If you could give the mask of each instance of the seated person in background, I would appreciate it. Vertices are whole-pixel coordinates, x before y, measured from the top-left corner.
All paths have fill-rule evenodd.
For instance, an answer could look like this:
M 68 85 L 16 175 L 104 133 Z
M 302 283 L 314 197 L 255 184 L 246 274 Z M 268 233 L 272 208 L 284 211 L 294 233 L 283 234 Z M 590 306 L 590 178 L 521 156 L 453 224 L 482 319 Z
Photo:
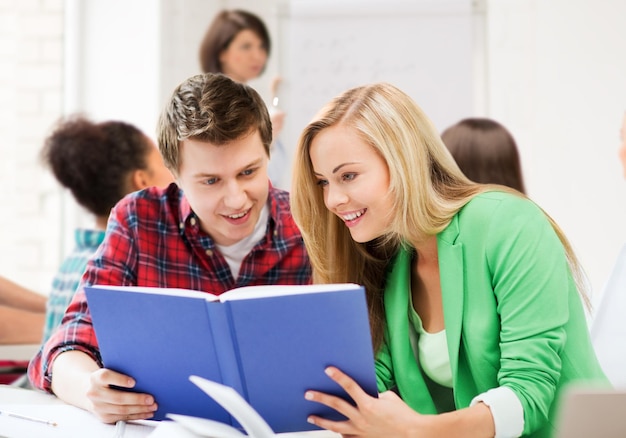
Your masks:
M 518 149 L 514 138 L 506 128 L 496 121 L 485 118 L 466 118 L 442 131 L 441 138 L 462 171 L 470 180 L 480 183 L 488 183 L 504 185 L 525 193 L 525 188 Z
M 0 275 L 0 345 L 31 344 L 40 344 L 44 322 L 46 305 L 46 297 L 24 287 Z M 13 384 L 24 375 L 28 364 L 28 360 L 17 360 L 7 355 L 0 362 L 0 384 Z
M 110 215 L 105 239 L 87 266 L 85 274 L 60 326 L 29 365 L 29 377 L 33 386 L 53 393 L 66 402 L 90 411 L 105 422 L 151 418 L 158 405 L 151 395 L 119 390 L 135 386 L 132 377 L 103 368 L 83 286 L 98 284 L 183 288 L 219 294 L 238 286 L 272 284 L 309 284 L 311 270 L 301 235 L 291 216 L 288 193 L 271 187 L 266 172 L 272 133 L 268 111 L 260 96 L 249 86 L 236 82 L 223 75 L 209 73 L 191 77 L 178 86 L 163 111 L 158 124 L 158 143 L 166 165 L 172 172 L 177 182 L 166 189 L 150 188 L 128 195 L 115 206 Z
M 47 340 L 60 323 L 83 274 L 89 258 L 93 255 L 104 238 L 108 217 L 112 208 L 122 197 L 131 192 L 152 186 L 165 186 L 174 181 L 171 173 L 165 166 L 158 149 L 153 141 L 133 125 L 119 121 L 110 121 L 95 123 L 79 116 L 74 116 L 60 122 L 45 142 L 42 152 L 42 158 L 62 186 L 70 190 L 75 200 L 90 213 L 94 215 L 95 222 L 93 229 L 76 229 L 74 235 L 75 247 L 62 263 L 52 282 L 52 289 L 49 294 L 43 342 Z
M 355 400 L 355 406 L 335 396 L 309 390 L 304 398 L 329 406 L 348 418 L 342 422 L 311 416 L 309 422 L 350 437 L 514 437 L 519 436 L 548 437 L 553 435 L 560 395 L 569 385 L 586 384 L 608 385 L 591 345 L 582 301 L 587 301 L 581 268 L 562 230 L 534 203 L 519 192 L 504 186 L 473 183 L 462 173 L 427 116 L 410 97 L 392 85 L 382 83 L 350 89 L 327 104 L 302 133 L 295 159 L 292 208 L 314 267 L 314 280 L 320 283 L 351 282 L 366 285 L 380 397 L 370 397 L 348 376 L 332 366 L 325 371 Z
M 46 297 L 22 286 L 4 277 L 0 276 L 0 344 L 36 344 L 40 343 L 44 323 L 46 304 Z

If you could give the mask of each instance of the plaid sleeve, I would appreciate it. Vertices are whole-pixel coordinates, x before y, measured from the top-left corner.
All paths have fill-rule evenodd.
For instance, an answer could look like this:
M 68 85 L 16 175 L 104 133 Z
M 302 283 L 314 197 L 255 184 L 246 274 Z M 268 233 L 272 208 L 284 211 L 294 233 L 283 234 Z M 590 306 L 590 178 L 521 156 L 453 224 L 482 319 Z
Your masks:
M 84 290 L 84 286 L 96 284 L 109 284 L 124 285 L 133 284 L 133 253 L 132 238 L 129 233 L 123 218 L 117 217 L 114 209 L 109 220 L 107 233 L 104 241 L 94 256 L 88 263 L 80 284 L 70 304 L 67 309 L 60 325 L 42 346 L 39 351 L 29 364 L 28 373 L 29 379 L 34 387 L 51 393 L 52 365 L 57 356 L 64 352 L 74 350 L 82 351 L 94 359 L 98 365 L 102 366 L 101 359 Z

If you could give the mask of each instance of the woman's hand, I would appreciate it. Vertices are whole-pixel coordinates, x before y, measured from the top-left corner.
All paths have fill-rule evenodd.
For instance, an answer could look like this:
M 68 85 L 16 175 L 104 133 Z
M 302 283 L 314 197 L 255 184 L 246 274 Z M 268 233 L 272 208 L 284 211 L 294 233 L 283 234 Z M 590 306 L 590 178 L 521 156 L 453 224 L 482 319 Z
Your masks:
M 364 392 L 354 380 L 336 368 L 329 367 L 325 370 L 327 375 L 341 386 L 355 402 L 356 406 L 338 397 L 310 390 L 305 393 L 305 398 L 326 405 L 347 417 L 347 421 L 330 421 L 317 416 L 309 416 L 308 421 L 318 426 L 341 434 L 345 437 L 407 437 L 434 438 L 451 436 L 458 437 L 494 437 L 495 428 L 490 409 L 482 401 L 470 407 L 437 415 L 422 415 L 413 410 L 392 391 L 386 391 L 375 398 Z
M 417 430 L 423 431 L 420 424 L 426 423 L 427 416 L 423 416 L 414 411 L 392 391 L 387 391 L 381 394 L 376 398 L 369 395 L 351 378 L 336 368 L 329 367 L 325 370 L 327 375 L 341 386 L 355 402 L 356 406 L 338 397 L 311 390 L 305 393 L 305 398 L 326 405 L 347 417 L 347 421 L 332 421 L 316 416 L 309 416 L 308 421 L 318 426 L 350 437 L 417 436 Z M 422 433 L 419 437 L 426 436 Z
M 108 369 L 102 368 L 92 373 L 86 395 L 91 405 L 90 411 L 104 423 L 113 423 L 119 420 L 135 420 L 152 418 L 157 407 L 153 397 L 147 394 L 143 394 L 126 391 L 116 388 L 132 388 L 135 384 L 134 380 L 128 376 Z

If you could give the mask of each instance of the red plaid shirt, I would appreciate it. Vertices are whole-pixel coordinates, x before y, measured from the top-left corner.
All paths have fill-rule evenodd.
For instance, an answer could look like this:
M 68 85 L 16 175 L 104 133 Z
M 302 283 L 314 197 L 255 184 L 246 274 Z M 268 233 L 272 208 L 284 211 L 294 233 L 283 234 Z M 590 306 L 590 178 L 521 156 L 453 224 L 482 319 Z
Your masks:
M 70 350 L 79 350 L 88 354 L 102 367 L 102 363 L 83 286 L 98 284 L 121 285 L 133 285 L 190 289 L 219 294 L 235 287 L 268 284 L 307 284 L 311 282 L 311 269 L 300 232 L 291 216 L 288 193 L 271 187 L 269 191 L 270 214 L 265 235 L 243 260 L 237 282 L 232 276 L 229 266 L 211 238 L 199 228 L 199 221 L 182 192 L 174 183 L 166 190 L 153 188 L 128 195 L 112 210 L 105 239 L 95 255 L 89 262 L 81 282 L 60 326 L 29 364 L 29 379 L 35 387 L 51 392 L 51 364 L 60 353 Z

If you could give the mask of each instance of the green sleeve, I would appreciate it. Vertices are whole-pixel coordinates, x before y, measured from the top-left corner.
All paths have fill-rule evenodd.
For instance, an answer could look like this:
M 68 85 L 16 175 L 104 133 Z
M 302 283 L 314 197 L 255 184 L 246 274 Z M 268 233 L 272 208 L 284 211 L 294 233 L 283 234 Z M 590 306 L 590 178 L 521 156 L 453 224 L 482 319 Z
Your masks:
M 377 381 L 378 391 L 383 392 L 391 389 L 396 386 L 396 385 L 393 373 L 391 357 L 388 346 L 385 342 L 376 356 L 375 367 Z
M 498 380 L 500 385 L 509 387 L 518 395 L 524 410 L 524 434 L 530 433 L 546 423 L 556 392 L 562 367 L 561 356 L 566 341 L 565 326 L 569 318 L 568 297 L 573 283 L 562 244 L 544 213 L 534 204 L 522 199 L 512 199 L 501 203 L 491 220 L 486 249 L 488 267 L 492 274 L 493 286 L 497 301 L 497 310 L 501 323 L 500 341 L 501 359 Z

